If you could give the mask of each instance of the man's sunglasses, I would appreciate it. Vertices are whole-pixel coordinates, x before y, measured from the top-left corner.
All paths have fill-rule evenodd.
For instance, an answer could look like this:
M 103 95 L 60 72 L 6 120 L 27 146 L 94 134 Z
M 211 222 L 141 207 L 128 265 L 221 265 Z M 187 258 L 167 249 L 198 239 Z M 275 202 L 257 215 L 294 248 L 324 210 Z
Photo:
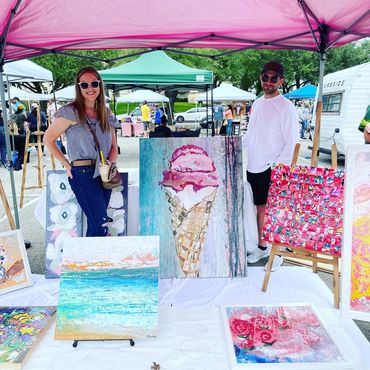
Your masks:
M 86 89 L 90 86 L 93 88 L 98 88 L 100 83 L 100 81 L 99 80 L 95 80 L 90 83 L 86 82 L 79 82 L 78 84 L 81 88 L 81 89 L 85 90 Z
M 262 82 L 266 82 L 277 83 L 281 77 L 280 75 L 276 75 L 270 76 L 264 73 L 264 74 L 261 75 L 261 78 Z

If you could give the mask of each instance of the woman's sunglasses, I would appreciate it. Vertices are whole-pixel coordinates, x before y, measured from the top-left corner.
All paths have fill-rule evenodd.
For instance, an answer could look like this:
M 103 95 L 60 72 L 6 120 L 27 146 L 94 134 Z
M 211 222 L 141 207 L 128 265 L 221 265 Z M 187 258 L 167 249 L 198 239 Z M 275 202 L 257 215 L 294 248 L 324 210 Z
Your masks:
M 98 80 L 96 80 L 89 83 L 87 82 L 79 82 L 78 84 L 81 88 L 81 89 L 85 90 L 86 89 L 90 86 L 93 88 L 98 88 L 100 83 L 100 81 Z
M 266 74 L 262 74 L 261 77 L 262 82 L 266 82 L 277 83 L 281 77 L 280 75 L 276 75 L 270 76 Z

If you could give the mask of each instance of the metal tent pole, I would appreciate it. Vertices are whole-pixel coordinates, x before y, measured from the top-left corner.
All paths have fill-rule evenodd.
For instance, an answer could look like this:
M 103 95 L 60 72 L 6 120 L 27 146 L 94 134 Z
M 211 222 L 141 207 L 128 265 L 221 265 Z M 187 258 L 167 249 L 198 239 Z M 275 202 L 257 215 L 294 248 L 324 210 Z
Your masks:
M 319 87 L 317 100 L 316 111 L 316 117 L 314 134 L 312 151 L 311 162 L 311 166 L 316 167 L 318 162 L 318 152 L 320 141 L 321 116 L 322 112 L 322 106 L 323 84 L 324 72 L 326 55 L 325 52 L 320 52 L 320 59 L 319 82 Z
M 18 210 L 14 179 L 13 166 L 12 154 L 9 135 L 8 121 L 7 117 L 5 93 L 3 77 L 2 67 L 0 67 L 0 90 L 2 106 L 5 136 L 6 148 L 7 148 L 8 164 L 7 168 L 8 168 L 10 176 L 12 196 L 13 201 L 14 213 L 14 217 L 17 229 L 20 229 Z

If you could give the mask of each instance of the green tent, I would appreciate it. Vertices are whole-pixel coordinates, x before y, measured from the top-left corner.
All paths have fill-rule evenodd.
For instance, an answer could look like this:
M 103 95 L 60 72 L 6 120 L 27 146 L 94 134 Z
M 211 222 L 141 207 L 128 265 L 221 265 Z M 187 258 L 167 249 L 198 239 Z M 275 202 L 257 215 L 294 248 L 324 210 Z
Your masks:
M 156 51 L 145 53 L 135 60 L 111 69 L 99 71 L 103 80 L 108 88 L 115 90 L 124 89 L 128 89 L 137 87 L 141 89 L 146 88 L 154 90 L 179 90 L 184 89 L 188 90 L 193 88 L 200 89 L 205 89 L 209 88 L 213 81 L 213 72 L 211 71 L 197 69 L 186 66 L 172 59 L 162 51 Z

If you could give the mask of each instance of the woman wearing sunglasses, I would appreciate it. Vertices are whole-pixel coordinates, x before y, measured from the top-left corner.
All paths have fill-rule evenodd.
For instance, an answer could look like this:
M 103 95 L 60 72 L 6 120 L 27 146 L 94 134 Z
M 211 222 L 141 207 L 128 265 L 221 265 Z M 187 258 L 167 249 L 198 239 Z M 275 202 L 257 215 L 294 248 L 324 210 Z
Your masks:
M 119 127 L 119 123 L 106 105 L 103 82 L 98 72 L 92 67 L 86 67 L 78 71 L 75 80 L 75 86 L 76 96 L 75 100 L 61 108 L 55 113 L 53 121 L 44 136 L 44 142 L 51 154 L 65 166 L 69 182 L 78 202 L 87 218 L 87 229 L 86 236 L 106 236 L 108 231 L 107 222 L 108 224 L 107 208 L 111 193 L 111 190 L 103 188 L 98 165 L 102 157 L 111 162 L 116 162 L 118 152 L 114 127 Z M 68 159 L 62 154 L 55 142 L 62 134 L 66 135 Z
M 259 240 L 258 248 L 246 258 L 249 263 L 256 263 L 261 259 L 267 257 L 270 253 L 270 249 L 266 246 L 266 242 L 261 238 L 265 211 L 270 183 L 271 167 L 273 163 L 279 163 L 290 164 L 292 159 L 296 143 L 299 143 L 299 119 L 297 111 L 291 102 L 280 94 L 278 89 L 284 81 L 284 70 L 282 65 L 274 60 L 265 64 L 260 75 L 260 80 L 264 95 L 256 100 L 253 104 L 246 137 L 248 161 L 247 170 L 247 179 L 251 186 L 254 203 L 257 209 L 257 224 Z M 278 270 L 284 260 L 281 256 L 275 256 L 272 267 L 272 271 Z

